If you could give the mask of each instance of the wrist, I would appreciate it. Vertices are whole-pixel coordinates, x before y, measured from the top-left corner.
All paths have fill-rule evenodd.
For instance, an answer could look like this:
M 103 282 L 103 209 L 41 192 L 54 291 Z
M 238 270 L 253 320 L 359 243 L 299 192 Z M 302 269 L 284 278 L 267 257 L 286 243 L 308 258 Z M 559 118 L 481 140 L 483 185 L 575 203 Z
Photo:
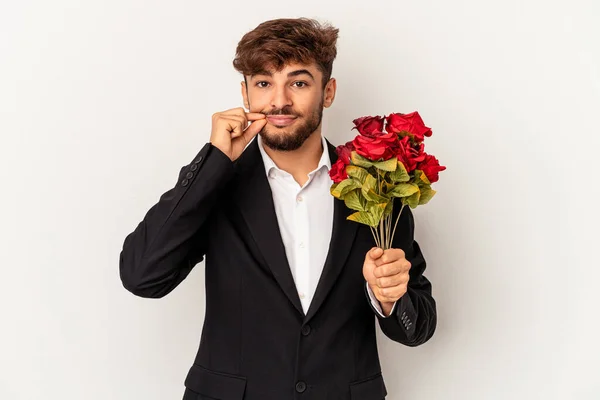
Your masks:
M 390 316 L 392 312 L 395 302 L 380 302 L 381 307 L 383 312 L 385 316 Z

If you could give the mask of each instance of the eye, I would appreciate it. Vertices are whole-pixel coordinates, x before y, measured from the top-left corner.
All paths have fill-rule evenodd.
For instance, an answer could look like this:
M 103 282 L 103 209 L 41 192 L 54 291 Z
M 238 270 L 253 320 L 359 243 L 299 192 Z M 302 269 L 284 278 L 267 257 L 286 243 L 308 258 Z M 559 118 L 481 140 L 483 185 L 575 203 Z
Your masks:
M 260 88 L 266 88 L 268 86 L 268 82 L 264 81 L 258 81 L 255 85 Z
M 302 88 L 307 86 L 309 85 L 305 82 L 303 81 L 297 81 L 292 84 L 297 86 L 295 87 Z

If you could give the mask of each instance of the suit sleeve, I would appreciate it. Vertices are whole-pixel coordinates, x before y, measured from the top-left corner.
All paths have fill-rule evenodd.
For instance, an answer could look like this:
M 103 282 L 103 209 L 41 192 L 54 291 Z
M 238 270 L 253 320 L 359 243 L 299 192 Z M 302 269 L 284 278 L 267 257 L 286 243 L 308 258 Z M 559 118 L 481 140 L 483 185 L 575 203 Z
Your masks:
M 133 232 L 126 236 L 120 255 L 119 268 L 122 284 L 128 291 L 140 297 L 159 298 L 169 293 L 184 280 L 194 266 L 204 258 L 205 248 L 210 215 L 222 192 L 234 175 L 233 161 L 211 143 L 207 143 L 196 156 L 192 162 L 181 169 L 178 180 L 175 186 L 161 195 L 157 203 L 148 210 Z
M 428 341 L 434 334 L 437 323 L 437 316 L 436 303 L 432 295 L 432 287 L 430 281 L 423 275 L 426 268 L 426 262 L 419 245 L 414 239 L 414 218 L 409 206 L 405 206 L 400 217 L 393 240 L 393 247 L 403 249 L 407 259 L 411 264 L 410 275 L 407 291 L 396 303 L 389 317 L 382 317 L 378 312 L 376 315 L 383 333 L 392 340 L 413 347 L 420 345 Z M 394 211 L 401 209 L 400 201 L 394 207 Z M 369 302 L 374 311 L 377 309 Z M 368 294 L 366 287 L 364 291 Z

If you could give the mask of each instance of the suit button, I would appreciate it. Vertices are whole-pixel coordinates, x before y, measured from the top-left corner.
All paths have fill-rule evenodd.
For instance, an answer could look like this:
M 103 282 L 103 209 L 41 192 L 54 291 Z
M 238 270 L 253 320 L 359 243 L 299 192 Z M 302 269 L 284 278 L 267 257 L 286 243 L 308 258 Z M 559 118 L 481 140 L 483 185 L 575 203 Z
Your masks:
M 195 164 L 192 164 L 190 168 L 192 172 L 193 171 L 196 171 L 198 169 L 198 165 L 194 163 Z
M 182 186 L 187 186 L 189 182 L 188 179 L 183 179 L 182 183 L 181 181 Z
M 304 392 L 306 389 L 306 383 L 301 381 L 299 381 L 296 385 L 296 391 L 300 393 Z
M 188 172 L 186 175 L 187 180 L 188 179 L 191 179 L 194 175 L 192 172 Z
M 198 156 L 198 158 L 193 162 L 196 164 L 200 163 L 203 158 L 203 156 Z
M 310 334 L 311 330 L 310 326 L 308 325 L 306 325 L 302 327 L 301 332 L 303 336 L 308 336 Z

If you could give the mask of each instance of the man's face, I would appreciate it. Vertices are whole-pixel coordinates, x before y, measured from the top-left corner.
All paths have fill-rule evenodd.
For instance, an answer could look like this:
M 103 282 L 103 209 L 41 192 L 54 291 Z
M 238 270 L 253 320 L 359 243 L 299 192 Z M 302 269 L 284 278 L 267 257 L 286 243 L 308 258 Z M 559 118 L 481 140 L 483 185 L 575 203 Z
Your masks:
M 252 112 L 264 113 L 267 117 L 267 123 L 260 133 L 265 145 L 275 150 L 290 151 L 298 149 L 321 125 L 323 108 L 331 105 L 335 91 L 335 80 L 331 79 L 324 91 L 322 84 L 322 74 L 316 65 L 289 64 L 279 72 L 269 71 L 246 77 L 247 83 L 242 81 L 242 93 L 246 107 Z

